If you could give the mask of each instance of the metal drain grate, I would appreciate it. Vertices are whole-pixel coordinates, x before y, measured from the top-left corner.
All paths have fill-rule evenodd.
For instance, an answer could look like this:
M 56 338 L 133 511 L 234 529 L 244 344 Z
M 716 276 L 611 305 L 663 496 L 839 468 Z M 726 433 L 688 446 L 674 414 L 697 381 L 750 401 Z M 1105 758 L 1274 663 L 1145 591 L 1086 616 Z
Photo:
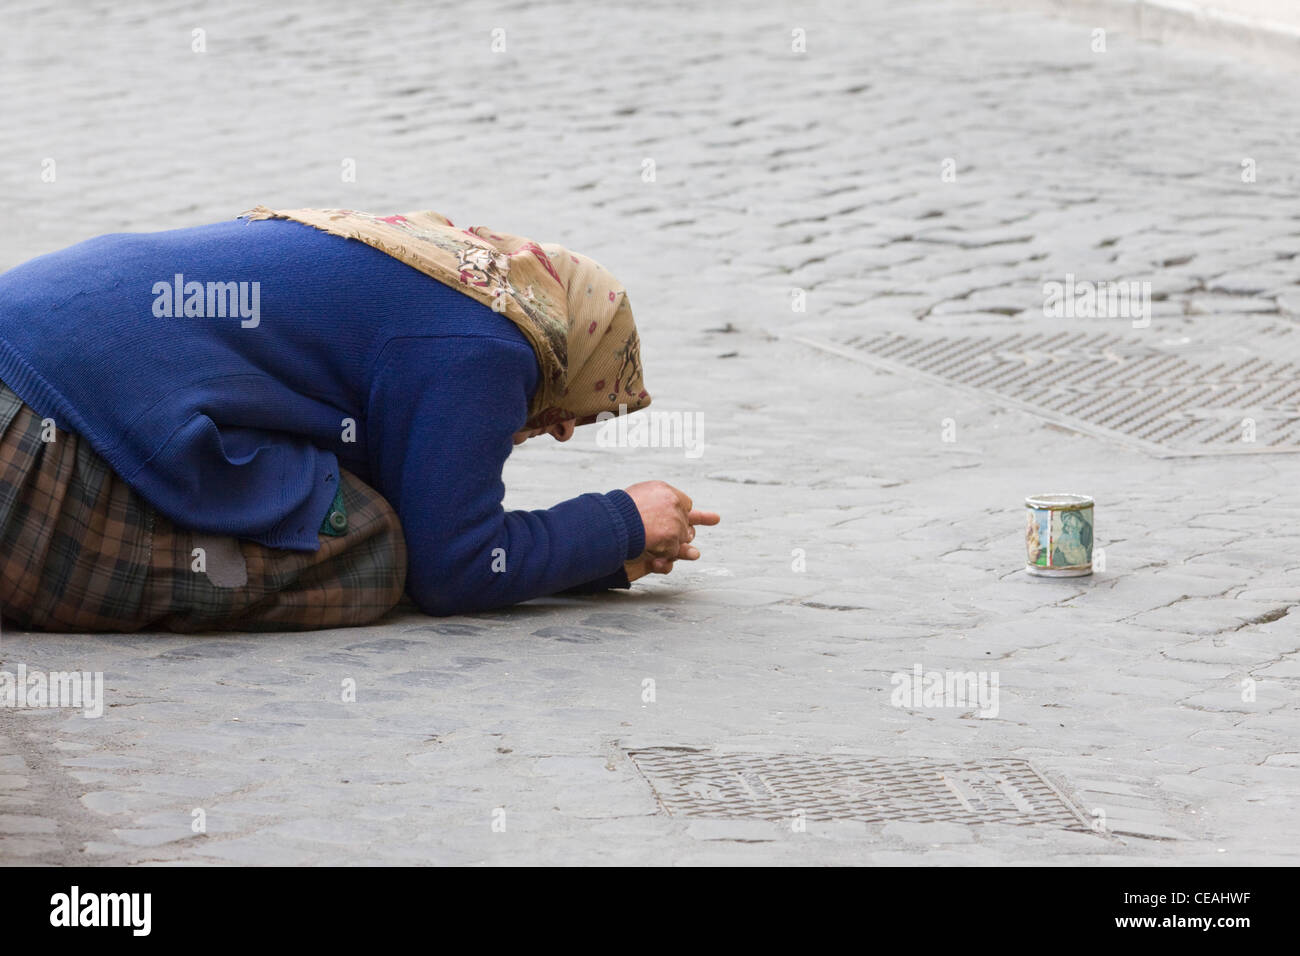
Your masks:
M 649 782 L 666 814 L 675 815 L 788 821 L 797 810 L 809 821 L 907 822 L 930 823 L 1043 825 L 1079 831 L 1091 830 L 1084 816 L 1047 780 L 1027 762 L 1008 758 L 982 762 L 949 763 L 905 758 L 874 758 L 837 755 L 817 756 L 717 754 L 669 748 L 630 751 L 629 756 Z
M 850 338 L 833 344 L 804 339 L 798 341 L 853 359 L 971 389 L 1073 429 L 1123 441 L 1163 457 L 1300 451 L 1300 364 L 1264 358 L 1246 353 L 1241 347 L 1181 344 L 1167 347 L 1107 334 L 1050 337 L 1041 333 L 999 336 L 918 336 L 884 332 Z

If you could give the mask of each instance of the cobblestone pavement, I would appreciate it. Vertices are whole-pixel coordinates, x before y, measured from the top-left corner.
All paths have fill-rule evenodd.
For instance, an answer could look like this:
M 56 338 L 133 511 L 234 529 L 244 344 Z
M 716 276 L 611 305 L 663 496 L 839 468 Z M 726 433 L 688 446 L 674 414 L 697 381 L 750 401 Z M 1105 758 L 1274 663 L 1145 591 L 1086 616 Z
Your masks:
M 7 862 L 360 863 L 1295 863 L 1299 858 L 1300 512 L 1292 454 L 1169 460 L 1062 428 L 978 394 L 872 368 L 801 344 L 875 331 L 1099 331 L 1259 345 L 1300 322 L 1300 78 L 1209 55 L 1139 44 L 1111 31 L 1104 54 L 1090 49 L 1094 25 L 944 2 L 823 4 L 793 15 L 782 5 L 630 4 L 607 13 L 580 2 L 472 5 L 434 15 L 419 4 L 238 5 L 198 16 L 187 6 L 8 7 L 0 33 L 4 136 L 0 141 L 0 267 L 104 231 L 161 229 L 227 218 L 257 203 L 427 209 L 565 243 L 596 256 L 627 284 L 644 335 L 647 380 L 661 410 L 703 412 L 705 450 L 598 448 L 594 435 L 521 447 L 507 466 L 508 506 L 542 507 L 575 493 L 663 477 L 725 515 L 702 539 L 704 560 L 621 595 L 543 601 L 500 613 L 436 620 L 403 610 L 376 627 L 303 636 L 3 635 L 4 668 L 104 671 L 108 706 L 100 720 L 61 711 L 0 709 L 0 858 Z M 651 745 L 730 751 L 1034 762 L 1108 831 L 1104 834 L 998 824 L 809 822 L 805 833 L 783 823 L 665 816 L 624 751 Z M 1022 497 L 1061 488 L 1094 494 L 1107 570 L 1082 580 L 1032 580 L 1023 573 Z M 1042 282 L 1066 275 L 1151 281 L 1155 299 L 1152 327 L 1132 333 L 1124 319 L 1044 319 Z M 923 669 L 996 673 L 999 715 L 982 719 L 969 707 L 893 707 L 891 674 Z M 205 29 L 206 53 L 191 52 L 193 29 Z M 792 30 L 806 30 L 806 53 L 792 52 Z M 806 312 L 792 311 L 792 288 L 806 290 Z

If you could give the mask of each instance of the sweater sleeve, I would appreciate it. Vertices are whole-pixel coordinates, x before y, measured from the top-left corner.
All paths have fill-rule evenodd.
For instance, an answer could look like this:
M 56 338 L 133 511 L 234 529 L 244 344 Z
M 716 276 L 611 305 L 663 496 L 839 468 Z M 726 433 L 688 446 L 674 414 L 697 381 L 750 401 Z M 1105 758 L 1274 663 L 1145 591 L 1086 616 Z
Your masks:
M 624 563 L 644 549 L 644 530 L 634 502 L 624 491 L 582 494 L 545 510 L 505 512 L 502 468 L 512 448 L 512 434 L 525 423 L 529 396 L 538 375 L 535 356 L 526 342 L 479 335 L 443 335 L 392 340 L 376 362 L 367 412 L 368 449 L 373 477 L 401 519 L 408 550 L 408 594 L 426 614 L 445 615 L 492 609 L 617 577 Z

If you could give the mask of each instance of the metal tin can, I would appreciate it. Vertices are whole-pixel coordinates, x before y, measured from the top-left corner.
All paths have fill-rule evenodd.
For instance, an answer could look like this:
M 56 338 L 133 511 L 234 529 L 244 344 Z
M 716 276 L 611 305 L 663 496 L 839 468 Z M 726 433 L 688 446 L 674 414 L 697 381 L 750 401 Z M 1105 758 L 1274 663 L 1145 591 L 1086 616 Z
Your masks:
M 1026 497 L 1026 521 L 1027 570 L 1031 575 L 1057 577 L 1085 576 L 1092 573 L 1093 532 L 1093 498 L 1075 494 L 1045 494 Z

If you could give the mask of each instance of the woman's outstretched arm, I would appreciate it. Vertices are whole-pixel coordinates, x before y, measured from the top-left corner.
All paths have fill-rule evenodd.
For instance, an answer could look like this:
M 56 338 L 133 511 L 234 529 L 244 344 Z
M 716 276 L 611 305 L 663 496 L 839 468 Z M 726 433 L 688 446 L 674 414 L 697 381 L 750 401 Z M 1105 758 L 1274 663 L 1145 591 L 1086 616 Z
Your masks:
M 367 408 L 367 445 L 374 479 L 401 518 L 409 555 L 407 592 L 425 613 L 443 615 L 486 610 L 560 592 L 614 574 L 645 550 L 645 532 L 636 503 L 625 491 L 581 494 L 546 510 L 505 512 L 502 469 L 512 447 L 512 435 L 524 422 L 537 361 L 528 345 L 504 338 L 472 335 L 401 338 L 389 343 L 376 362 Z

